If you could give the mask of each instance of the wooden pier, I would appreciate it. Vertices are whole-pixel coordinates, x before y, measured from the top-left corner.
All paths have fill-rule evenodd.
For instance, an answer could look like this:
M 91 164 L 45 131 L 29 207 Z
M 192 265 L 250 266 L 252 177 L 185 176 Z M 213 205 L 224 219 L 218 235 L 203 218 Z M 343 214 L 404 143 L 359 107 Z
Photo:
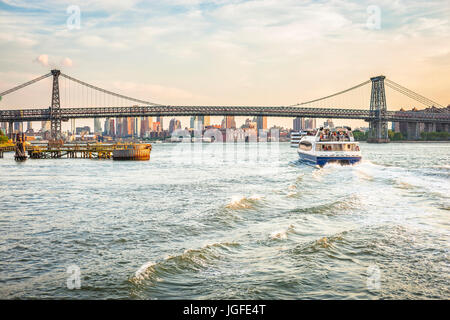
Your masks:
M 127 160 L 149 160 L 150 156 L 151 146 L 150 144 L 136 144 L 132 143 L 120 144 L 100 144 L 58 144 L 36 145 L 26 145 L 25 149 L 30 159 L 52 159 L 69 158 L 74 159 L 78 158 L 83 159 L 104 159 Z M 0 146 L 0 159 L 3 155 L 3 152 L 16 151 L 16 146 L 14 145 Z M 142 158 L 142 156 L 130 157 L 129 155 L 133 153 L 133 150 L 146 150 L 148 154 L 148 157 Z M 127 155 L 126 159 L 122 159 L 120 155 L 125 153 Z

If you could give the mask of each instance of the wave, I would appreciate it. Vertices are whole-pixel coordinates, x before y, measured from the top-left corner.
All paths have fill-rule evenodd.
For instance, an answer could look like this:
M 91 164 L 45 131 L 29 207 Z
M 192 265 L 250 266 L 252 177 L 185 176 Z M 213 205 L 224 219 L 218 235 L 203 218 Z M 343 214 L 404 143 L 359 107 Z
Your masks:
M 162 260 L 156 263 L 149 261 L 142 265 L 135 273 L 133 277 L 128 280 L 136 285 L 144 281 L 154 282 L 161 281 L 162 277 L 168 275 L 181 273 L 186 271 L 197 272 L 209 266 L 214 260 L 218 260 L 227 252 L 231 251 L 233 248 L 240 247 L 240 244 L 233 242 L 227 242 L 223 243 L 217 243 L 209 244 L 199 249 L 190 249 L 186 250 L 181 254 L 173 256 L 169 256 Z
M 330 236 L 325 236 L 316 240 L 310 241 L 298 246 L 290 251 L 295 255 L 302 254 L 308 254 L 317 252 L 324 249 L 329 249 L 334 247 L 336 243 L 344 241 L 344 235 L 348 232 L 346 231 Z
M 270 239 L 275 240 L 284 240 L 288 238 L 288 234 L 293 232 L 295 228 L 293 225 L 291 225 L 285 230 L 281 230 L 275 231 L 270 234 Z
M 263 199 L 263 196 L 257 195 L 253 195 L 249 197 L 248 197 L 237 195 L 233 196 L 230 202 L 225 206 L 226 208 L 235 210 L 242 209 L 249 209 L 254 208 L 261 199 Z
M 333 215 L 341 213 L 342 211 L 346 211 L 354 209 L 360 206 L 361 204 L 359 197 L 356 195 L 350 195 L 350 196 L 343 198 L 337 200 L 333 202 L 314 206 L 310 207 L 300 208 L 292 210 L 291 213 L 297 213 L 318 214 L 322 214 Z

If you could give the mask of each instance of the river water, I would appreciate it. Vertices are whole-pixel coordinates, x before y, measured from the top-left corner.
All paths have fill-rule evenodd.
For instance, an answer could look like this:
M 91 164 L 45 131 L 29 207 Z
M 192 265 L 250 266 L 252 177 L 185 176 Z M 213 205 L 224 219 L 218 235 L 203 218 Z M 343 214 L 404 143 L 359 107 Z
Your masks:
M 32 160 L 17 164 L 10 153 L 0 160 L 0 299 L 30 298 L 99 299 L 357 299 L 450 298 L 449 258 L 450 212 L 450 145 L 445 143 L 423 143 L 374 145 L 362 143 L 363 162 L 353 166 L 328 165 L 320 169 L 298 163 L 296 151 L 286 143 L 214 144 L 154 144 L 150 162 L 120 162 L 82 159 Z

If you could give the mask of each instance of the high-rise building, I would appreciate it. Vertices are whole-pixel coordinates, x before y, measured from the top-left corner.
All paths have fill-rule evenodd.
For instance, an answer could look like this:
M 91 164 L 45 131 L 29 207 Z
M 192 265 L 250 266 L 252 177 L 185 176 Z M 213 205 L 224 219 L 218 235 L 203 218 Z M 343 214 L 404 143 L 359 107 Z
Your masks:
M 158 122 L 153 122 L 153 131 L 157 133 L 162 131 L 161 125 L 160 122 L 156 121 Z
M 73 136 L 75 133 L 76 128 L 75 119 L 73 119 L 75 118 L 71 119 L 71 132 Z M 43 129 L 42 131 L 44 131 Z
M 24 132 L 23 131 L 23 122 L 14 122 L 13 127 L 14 133 Z
M 120 118 L 116 118 L 116 131 L 115 129 L 116 136 L 121 137 L 122 135 L 122 119 Z
M 210 116 L 192 116 L 190 119 L 190 129 L 201 130 L 203 130 L 205 127 L 210 125 Z
M 104 125 L 104 131 L 105 135 L 110 136 L 115 136 L 115 120 L 111 118 L 106 118 Z
M 334 128 L 334 124 L 332 120 L 330 119 L 326 120 L 324 123 L 324 127 Z
M 255 129 L 257 128 L 257 124 L 256 122 L 251 120 L 248 117 L 245 121 L 245 122 L 241 127 L 241 128 L 246 129 Z
M 27 131 L 31 131 L 32 129 L 32 123 L 33 122 L 29 121 L 27 123 Z
M 76 129 L 76 133 L 77 135 L 86 134 L 90 134 L 91 130 L 90 132 L 90 128 L 89 126 L 85 126 L 83 127 L 77 127 Z
M 295 117 L 293 121 L 293 130 L 297 132 L 301 131 L 301 130 L 305 129 L 305 119 L 301 117 Z
M 203 126 L 206 127 L 210 126 L 211 125 L 210 121 L 210 117 L 209 115 L 207 116 L 203 116 Z
M 172 132 L 178 129 L 181 129 L 181 124 L 180 120 L 178 120 L 174 118 L 173 117 L 170 121 L 169 128 L 169 134 L 172 134 Z
M 102 128 L 101 123 L 99 118 L 94 118 L 94 133 L 96 133 L 97 134 L 102 132 L 103 131 Z
M 149 135 L 152 129 L 152 117 L 142 117 L 141 119 L 140 136 L 143 137 L 144 137 Z
M 257 116 L 257 120 L 256 118 L 258 133 L 260 130 L 264 130 L 267 129 L 267 117 L 265 116 Z
M 306 130 L 311 129 L 315 129 L 316 127 L 316 119 L 308 119 L 300 117 L 296 117 L 293 122 L 293 130 L 296 131 Z
M 156 116 L 156 122 L 159 122 L 161 129 L 162 132 L 163 128 L 162 130 L 163 126 L 163 118 L 162 116 L 158 116 L 157 118 Z
M 126 131 L 125 136 L 132 136 L 134 135 L 135 123 L 135 118 L 133 117 L 127 117 L 126 119 L 125 117 L 126 126 L 127 130 Z
M 41 124 L 41 128 L 42 132 L 51 131 L 51 121 L 42 121 Z M 73 131 L 75 131 L 75 127 L 72 127 Z M 71 119 L 74 120 L 76 119 Z M 74 124 L 74 121 L 73 122 Z
M 234 116 L 225 116 L 223 120 L 222 121 L 222 128 L 236 128 L 236 124 Z
M 305 119 L 305 129 L 315 129 L 316 127 L 316 119 L 312 118 L 314 119 Z
M 133 134 L 134 136 L 141 137 L 141 117 L 137 117 L 135 118 L 134 119 L 134 130 Z

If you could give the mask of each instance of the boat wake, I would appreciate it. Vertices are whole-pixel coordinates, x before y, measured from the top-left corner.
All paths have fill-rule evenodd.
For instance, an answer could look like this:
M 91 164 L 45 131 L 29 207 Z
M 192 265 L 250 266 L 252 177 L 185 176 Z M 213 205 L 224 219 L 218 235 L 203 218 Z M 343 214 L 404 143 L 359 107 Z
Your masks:
M 249 197 L 234 195 L 231 200 L 225 207 L 229 209 L 235 210 L 246 209 L 251 209 L 257 206 L 258 202 L 263 199 L 263 196 L 257 195 L 253 195 Z
M 214 261 L 221 259 L 225 254 L 240 246 L 240 244 L 233 242 L 226 242 L 224 243 L 217 243 L 209 244 L 199 249 L 190 249 L 186 250 L 181 254 L 167 257 L 160 261 L 155 263 L 151 262 L 147 262 L 141 266 L 129 280 L 132 284 L 139 284 L 144 281 L 154 283 L 162 281 L 165 276 L 174 275 L 186 272 L 198 272 L 206 268 L 214 263 Z
M 288 234 L 293 233 L 295 228 L 293 225 L 291 225 L 285 230 L 281 230 L 275 231 L 270 234 L 270 239 L 273 240 L 285 240 L 288 238 Z

